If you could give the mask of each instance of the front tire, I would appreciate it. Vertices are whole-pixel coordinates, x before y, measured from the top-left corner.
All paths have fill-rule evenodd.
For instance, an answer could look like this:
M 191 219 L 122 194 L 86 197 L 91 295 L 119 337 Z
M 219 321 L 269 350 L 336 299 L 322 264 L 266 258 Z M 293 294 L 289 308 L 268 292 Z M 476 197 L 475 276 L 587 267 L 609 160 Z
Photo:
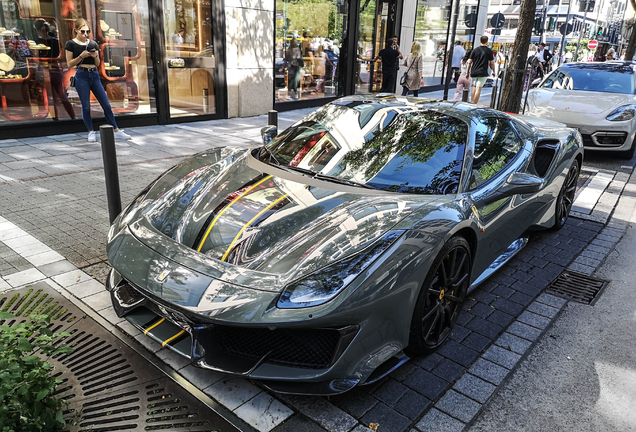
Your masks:
M 434 261 L 425 279 L 416 304 L 411 325 L 408 352 L 417 355 L 425 355 L 431 353 L 444 343 L 451 331 L 458 317 L 465 299 L 470 282 L 470 273 L 472 266 L 472 258 L 468 242 L 463 237 L 454 237 L 444 246 Z
M 555 214 L 555 220 L 554 229 L 558 230 L 562 228 L 567 221 L 574 200 L 579 174 L 579 167 L 578 162 L 575 161 L 570 168 L 567 175 L 557 199 Z

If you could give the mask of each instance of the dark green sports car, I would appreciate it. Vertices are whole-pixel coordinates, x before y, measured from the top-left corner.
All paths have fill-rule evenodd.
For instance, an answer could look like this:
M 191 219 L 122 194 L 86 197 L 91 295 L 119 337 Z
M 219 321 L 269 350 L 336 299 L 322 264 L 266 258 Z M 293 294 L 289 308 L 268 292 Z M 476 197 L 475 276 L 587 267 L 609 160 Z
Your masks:
M 335 394 L 377 380 L 414 355 L 427 355 L 445 342 L 468 293 L 526 244 L 525 232 L 532 228 L 560 228 L 566 220 L 574 198 L 583 151 L 580 133 L 561 124 L 530 117 L 514 116 L 469 104 L 396 97 L 353 96 L 337 100 L 308 115 L 258 149 L 214 148 L 182 161 L 155 180 L 113 221 L 108 238 L 108 256 L 113 268 L 107 284 L 117 313 L 166 347 L 187 356 L 195 366 L 250 378 L 276 391 L 301 394 Z

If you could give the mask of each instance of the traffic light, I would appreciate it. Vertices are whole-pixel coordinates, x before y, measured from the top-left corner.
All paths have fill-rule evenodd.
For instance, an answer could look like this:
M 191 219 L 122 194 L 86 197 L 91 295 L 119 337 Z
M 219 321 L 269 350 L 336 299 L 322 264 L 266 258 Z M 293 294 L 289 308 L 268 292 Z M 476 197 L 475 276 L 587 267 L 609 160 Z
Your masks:
M 538 35 L 542 34 L 544 30 L 543 21 L 542 17 L 536 17 L 535 20 L 533 30 L 534 33 Z
M 603 34 L 603 28 L 601 27 L 599 27 L 597 31 L 597 35 L 600 36 L 604 35 Z

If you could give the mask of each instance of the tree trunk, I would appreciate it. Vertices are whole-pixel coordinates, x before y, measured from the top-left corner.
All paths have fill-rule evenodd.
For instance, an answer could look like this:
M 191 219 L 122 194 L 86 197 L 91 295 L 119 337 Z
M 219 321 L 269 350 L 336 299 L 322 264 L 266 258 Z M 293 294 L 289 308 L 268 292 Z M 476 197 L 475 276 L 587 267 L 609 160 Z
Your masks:
M 503 111 L 518 113 L 520 109 L 521 98 L 523 94 L 524 80 L 524 74 L 528 53 L 529 46 L 531 42 L 532 30 L 534 23 L 536 8 L 536 0 L 522 0 L 517 31 L 513 48 L 509 61 L 510 65 L 509 71 L 506 75 L 506 79 L 501 100 L 505 102 L 502 106 Z
M 631 32 L 628 44 L 626 48 L 625 55 L 625 60 L 630 61 L 633 59 L 636 49 L 636 21 L 630 26 L 631 28 Z

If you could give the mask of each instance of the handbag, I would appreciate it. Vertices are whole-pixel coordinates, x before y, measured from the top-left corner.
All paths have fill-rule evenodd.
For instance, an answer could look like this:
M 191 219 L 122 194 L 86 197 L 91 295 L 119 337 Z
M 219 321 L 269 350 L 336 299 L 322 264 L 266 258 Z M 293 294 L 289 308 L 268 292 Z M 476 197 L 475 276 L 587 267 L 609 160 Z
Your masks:
M 400 85 L 405 87 L 408 76 L 408 73 L 413 65 L 415 60 L 418 58 L 414 58 L 411 64 L 407 70 L 400 79 Z M 419 56 L 418 57 L 419 59 Z
M 76 84 L 76 80 L 75 75 L 77 71 L 77 67 L 79 67 L 83 61 L 85 59 L 82 59 L 78 64 L 76 67 L 75 73 L 70 77 L 69 82 L 69 88 L 75 88 Z

